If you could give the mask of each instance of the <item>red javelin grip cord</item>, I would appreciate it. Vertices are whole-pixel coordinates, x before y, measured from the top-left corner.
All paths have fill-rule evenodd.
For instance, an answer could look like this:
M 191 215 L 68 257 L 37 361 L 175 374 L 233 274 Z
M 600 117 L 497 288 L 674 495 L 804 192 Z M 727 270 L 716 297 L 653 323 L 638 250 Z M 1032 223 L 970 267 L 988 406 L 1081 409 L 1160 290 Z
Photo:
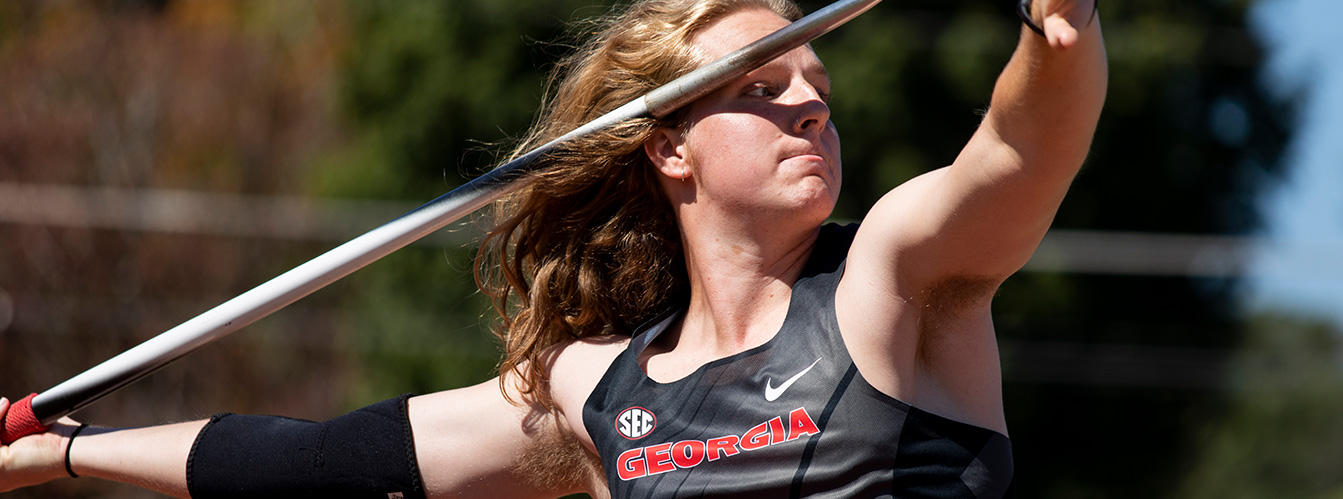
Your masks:
M 34 413 L 32 407 L 32 401 L 37 394 L 33 393 L 11 405 L 3 422 L 3 431 L 0 435 L 0 443 L 7 445 L 24 436 L 46 431 L 49 427 L 43 426 Z

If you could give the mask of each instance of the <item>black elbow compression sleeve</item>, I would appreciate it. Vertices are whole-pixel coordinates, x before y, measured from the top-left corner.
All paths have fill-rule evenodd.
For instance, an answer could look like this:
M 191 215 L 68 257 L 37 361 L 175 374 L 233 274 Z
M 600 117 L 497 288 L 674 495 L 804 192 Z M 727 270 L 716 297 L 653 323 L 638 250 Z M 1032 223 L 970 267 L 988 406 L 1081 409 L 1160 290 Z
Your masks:
M 344 498 L 424 498 L 406 406 L 407 395 L 366 407 L 323 423 L 271 416 L 217 415 L 200 431 L 191 450 L 186 469 L 188 490 L 194 499 L 227 497 Z

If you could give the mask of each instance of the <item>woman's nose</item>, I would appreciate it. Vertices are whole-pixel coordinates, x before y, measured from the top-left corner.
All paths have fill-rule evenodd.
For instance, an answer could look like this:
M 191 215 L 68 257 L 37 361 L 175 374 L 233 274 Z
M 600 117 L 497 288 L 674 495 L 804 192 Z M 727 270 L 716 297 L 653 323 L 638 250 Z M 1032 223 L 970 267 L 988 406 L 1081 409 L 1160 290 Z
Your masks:
M 809 85 L 801 85 L 799 101 L 795 104 L 797 108 L 793 129 L 795 133 L 802 134 L 819 129 L 823 129 L 828 121 L 830 113 L 828 105 L 817 89 Z

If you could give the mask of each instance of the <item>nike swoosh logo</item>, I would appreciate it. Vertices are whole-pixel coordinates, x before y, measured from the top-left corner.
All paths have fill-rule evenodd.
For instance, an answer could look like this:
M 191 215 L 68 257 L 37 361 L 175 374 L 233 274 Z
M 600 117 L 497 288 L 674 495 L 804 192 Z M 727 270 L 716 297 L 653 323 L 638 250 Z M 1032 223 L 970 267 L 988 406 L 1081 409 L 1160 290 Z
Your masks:
M 788 388 L 809 371 L 822 359 L 819 358 L 805 369 L 791 377 L 778 387 L 776 388 L 772 386 L 772 379 L 767 379 L 767 383 L 765 389 L 765 399 L 772 402 L 779 398 Z

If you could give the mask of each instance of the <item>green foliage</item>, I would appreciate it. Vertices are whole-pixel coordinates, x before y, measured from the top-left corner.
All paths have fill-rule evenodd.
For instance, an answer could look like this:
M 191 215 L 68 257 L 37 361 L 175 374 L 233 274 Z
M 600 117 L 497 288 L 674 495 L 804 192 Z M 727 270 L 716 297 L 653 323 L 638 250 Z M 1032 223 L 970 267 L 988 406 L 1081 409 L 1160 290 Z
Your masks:
M 1338 473 L 1338 464 L 1343 461 L 1343 365 L 1343 332 L 1326 324 L 1288 316 L 1266 314 L 1254 318 L 1248 327 L 1245 343 L 1236 360 L 1231 389 L 1231 401 L 1225 413 L 1199 427 L 1200 454 L 1179 489 L 1170 497 L 1191 498 L 1343 498 L 1343 476 Z
M 1016 25 L 1002 22 L 1002 17 L 983 11 L 982 5 L 980 9 L 970 8 L 958 15 L 938 34 L 934 49 L 939 66 L 956 99 L 961 102 L 982 102 L 986 104 L 993 89 L 993 85 L 1007 58 L 1007 48 L 1015 46 L 1018 39 L 1019 30 Z
M 478 383 L 490 378 L 499 356 L 498 346 L 486 327 L 491 323 L 485 298 L 475 291 L 469 268 L 472 252 L 468 249 L 443 250 L 416 245 L 400 251 L 379 262 L 367 272 L 351 277 L 351 292 L 346 305 L 352 312 L 341 339 L 350 351 L 359 353 L 359 363 L 364 366 L 348 396 L 357 402 L 376 401 L 401 392 L 426 393 Z
M 321 158 L 309 170 L 314 195 L 428 201 L 489 168 L 509 138 L 525 130 L 540 102 L 547 58 L 538 53 L 549 47 L 534 40 L 559 40 L 579 2 L 477 1 L 452 2 L 432 1 L 384 2 L 355 0 L 346 3 L 350 36 L 339 83 L 340 108 L 352 136 L 344 145 Z M 499 353 L 487 328 L 493 314 L 471 280 L 471 249 L 441 251 L 412 246 L 351 277 L 355 291 L 347 297 L 343 336 L 365 372 L 349 397 L 361 402 L 405 391 L 426 392 L 473 384 L 491 376 Z
M 537 40 L 559 40 L 568 20 L 582 3 L 573 1 L 474 1 L 450 2 L 420 0 L 403 2 L 350 1 L 351 40 L 340 85 L 342 107 L 356 135 L 341 156 L 358 157 L 357 165 L 338 161 L 314 172 L 321 189 L 331 194 L 418 199 L 431 198 L 492 166 L 494 148 L 480 146 L 502 142 L 524 130 L 540 102 L 543 74 L 548 61 L 538 52 Z
M 338 85 L 342 113 L 351 139 L 313 164 L 309 171 L 314 195 L 428 201 L 490 167 L 510 138 L 524 132 L 540 102 L 544 74 L 554 56 L 553 46 L 534 40 L 561 41 L 570 19 L 585 3 L 572 1 L 414 1 L 394 3 L 356 0 L 347 3 L 349 38 Z M 428 392 L 473 384 L 491 377 L 500 353 L 488 328 L 494 317 L 486 299 L 476 291 L 472 277 L 473 248 L 441 250 L 413 245 L 351 277 L 340 334 L 363 373 L 349 393 L 352 406 L 405 391 Z

